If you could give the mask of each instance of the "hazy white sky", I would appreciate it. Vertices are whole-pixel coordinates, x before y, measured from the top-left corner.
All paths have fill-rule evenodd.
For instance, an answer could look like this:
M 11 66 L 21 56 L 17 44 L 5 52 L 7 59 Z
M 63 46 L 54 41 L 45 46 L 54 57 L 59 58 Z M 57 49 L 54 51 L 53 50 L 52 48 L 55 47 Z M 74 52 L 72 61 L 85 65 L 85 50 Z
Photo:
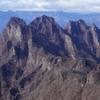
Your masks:
M 100 12 L 100 0 L 0 0 L 0 10 L 6 11 L 7 10 L 14 10 L 12 11 L 21 10 L 36 11 L 58 11 L 73 12 L 87 13 L 90 12 L 88 13 L 95 12 Z

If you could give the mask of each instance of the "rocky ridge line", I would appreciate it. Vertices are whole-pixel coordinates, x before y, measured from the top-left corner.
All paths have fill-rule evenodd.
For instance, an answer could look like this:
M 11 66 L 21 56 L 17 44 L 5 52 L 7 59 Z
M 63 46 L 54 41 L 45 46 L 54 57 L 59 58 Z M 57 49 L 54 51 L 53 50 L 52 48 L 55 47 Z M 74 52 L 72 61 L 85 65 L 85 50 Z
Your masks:
M 94 24 L 91 26 L 87 26 L 83 20 L 75 21 L 69 21 L 69 22 L 65 29 L 63 29 L 57 24 L 53 18 L 44 15 L 35 19 L 28 25 L 21 19 L 20 18 L 12 17 L 9 21 L 0 38 L 0 94 L 0 100 L 48 100 L 85 100 L 89 100 L 100 99 L 100 88 L 99 90 L 100 84 L 100 63 L 99 65 L 100 57 L 100 31 Z

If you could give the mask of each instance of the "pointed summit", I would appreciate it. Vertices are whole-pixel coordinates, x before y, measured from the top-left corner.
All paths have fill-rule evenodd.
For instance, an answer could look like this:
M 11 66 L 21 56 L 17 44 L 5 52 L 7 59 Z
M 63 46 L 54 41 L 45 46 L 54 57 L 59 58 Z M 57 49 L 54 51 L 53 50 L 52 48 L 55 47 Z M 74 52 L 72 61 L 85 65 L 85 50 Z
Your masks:
M 69 31 L 68 32 L 68 33 L 73 34 L 78 34 L 82 33 L 88 29 L 88 27 L 85 22 L 85 21 L 81 19 L 77 21 L 69 21 L 69 22 L 66 27 L 65 30 Z
M 46 23 L 47 21 L 54 22 L 55 22 L 54 18 L 46 16 L 47 15 L 43 15 L 43 16 L 35 18 L 30 24 L 32 24 L 32 22 L 39 22 L 37 23 L 42 22 Z
M 44 16 L 38 17 L 32 21 L 29 25 L 29 26 L 31 29 L 31 30 L 33 37 L 34 42 L 38 45 L 43 47 L 44 49 L 49 51 L 50 52 L 57 54 L 60 54 L 59 50 L 60 51 L 64 51 L 62 50 L 63 48 L 61 44 L 62 40 L 61 34 L 63 33 L 63 32 L 61 27 L 55 22 L 54 18 L 43 15 Z
M 91 27 L 91 30 L 96 30 L 94 31 L 98 30 L 98 27 L 93 23 Z
M 43 22 L 44 21 L 48 20 L 52 22 L 55 22 L 54 18 L 46 16 L 47 15 L 43 15 L 41 18 Z
M 15 40 L 16 38 L 17 41 L 21 41 L 22 35 L 25 34 L 26 34 L 27 30 L 27 26 L 24 20 L 16 17 L 11 17 L 9 21 L 6 26 L 6 27 L 3 32 L 4 35 L 8 35 L 9 39 L 14 39 Z
M 80 19 L 80 21 L 79 19 L 77 23 L 82 26 L 84 27 L 88 27 L 87 26 L 84 20 Z
M 54 18 L 46 16 L 47 15 L 43 15 L 43 16 L 35 18 L 29 25 L 34 27 L 35 28 L 41 28 L 42 26 L 40 25 L 46 26 L 50 26 L 52 24 L 50 23 L 55 23 L 55 22 Z
M 78 33 L 76 34 L 80 33 L 79 23 L 76 21 L 69 21 L 69 22 L 66 27 L 65 30 L 68 31 L 69 34 L 75 34 Z
M 78 23 L 85 24 L 86 24 L 84 20 L 80 19 L 79 18 Z
M 91 33 L 94 33 L 95 35 L 95 33 L 99 35 L 98 33 L 100 33 L 100 31 L 97 26 L 93 23 L 91 27 L 90 28 Z
M 26 25 L 25 21 L 22 19 L 15 17 L 11 17 L 7 25 L 8 26 L 11 24 L 24 25 Z
M 41 34 L 43 34 L 47 37 L 53 39 L 57 38 L 60 32 L 59 30 L 62 28 L 55 22 L 54 18 L 43 15 L 44 16 L 38 17 L 32 21 L 29 25 L 31 27 L 33 28 L 31 29 L 35 29 Z

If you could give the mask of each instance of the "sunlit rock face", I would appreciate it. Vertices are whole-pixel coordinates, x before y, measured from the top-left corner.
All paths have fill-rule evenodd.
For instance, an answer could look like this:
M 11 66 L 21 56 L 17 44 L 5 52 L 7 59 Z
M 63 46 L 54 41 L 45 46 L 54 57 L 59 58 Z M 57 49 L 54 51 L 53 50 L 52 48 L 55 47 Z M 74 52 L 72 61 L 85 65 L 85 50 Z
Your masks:
M 100 91 L 99 87 L 100 83 L 100 63 L 99 65 L 100 57 L 100 46 L 99 48 L 100 34 L 99 36 L 100 31 L 94 24 L 91 26 L 87 26 L 85 22 L 83 20 L 73 21 L 69 21 L 69 22 L 65 29 L 63 29 L 55 22 L 54 18 L 43 15 L 44 16 L 38 17 L 32 21 L 28 26 L 22 19 L 14 17 L 11 18 L 3 31 L 2 35 L 0 38 L 0 94 L 0 100 L 95 100 L 93 99 L 99 100 L 100 98 L 100 94 L 99 96 Z

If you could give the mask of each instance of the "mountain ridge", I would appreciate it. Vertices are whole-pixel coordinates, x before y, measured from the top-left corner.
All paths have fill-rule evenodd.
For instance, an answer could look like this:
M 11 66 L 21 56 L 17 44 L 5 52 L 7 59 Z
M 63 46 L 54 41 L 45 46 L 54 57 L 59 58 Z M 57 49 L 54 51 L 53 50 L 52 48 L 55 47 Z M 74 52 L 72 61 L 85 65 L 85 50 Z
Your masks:
M 75 21 L 70 21 L 66 28 L 61 28 L 56 22 L 53 18 L 43 15 L 43 16 L 36 18 L 27 25 L 22 19 L 14 17 L 11 18 L 3 31 L 2 35 L 0 37 L 0 93 L 0 99 L 3 100 L 48 100 L 88 100 L 86 99 L 91 100 L 100 98 L 100 89 L 99 91 L 100 83 L 100 37 L 99 33 L 100 31 L 94 24 L 91 26 L 87 26 L 83 20 Z M 93 93 L 95 92 L 96 94 Z
M 55 18 L 56 22 L 59 23 L 60 26 L 64 28 L 70 19 L 71 20 L 75 21 L 81 19 L 85 20 L 86 23 L 90 26 L 93 24 L 91 23 L 95 23 L 97 27 L 98 26 L 100 29 L 100 23 L 99 25 L 100 19 L 99 17 L 100 15 L 99 13 L 86 14 L 74 13 L 70 13 L 59 11 L 54 11 L 56 12 L 52 11 L 48 12 L 46 11 L 40 12 L 42 11 L 7 11 L 5 12 L 1 11 L 0 14 L 1 18 L 0 16 L 0 23 L 2 23 L 2 25 L 0 25 L 0 33 L 1 33 L 3 29 L 6 25 L 7 22 L 9 21 L 10 17 L 14 16 L 25 20 L 25 21 L 28 25 L 31 21 L 32 20 L 36 17 L 39 17 L 43 15 L 51 16 L 51 17 Z

